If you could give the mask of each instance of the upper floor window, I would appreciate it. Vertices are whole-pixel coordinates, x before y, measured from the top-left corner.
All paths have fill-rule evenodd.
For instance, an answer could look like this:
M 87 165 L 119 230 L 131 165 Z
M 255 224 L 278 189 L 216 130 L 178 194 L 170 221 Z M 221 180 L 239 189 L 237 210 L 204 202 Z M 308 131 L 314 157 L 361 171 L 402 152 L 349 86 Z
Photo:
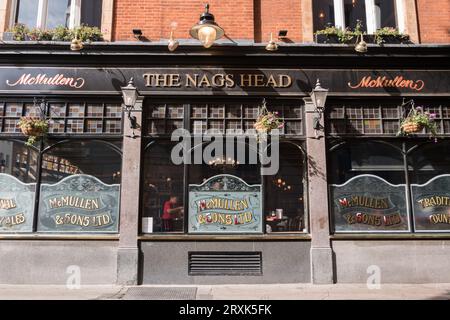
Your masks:
M 401 0 L 318 0 L 313 2 L 314 26 L 315 31 L 326 28 L 330 24 L 340 28 L 347 28 L 354 29 L 360 20 L 363 30 L 370 34 L 374 33 L 378 29 L 386 27 L 398 28 L 400 31 L 404 31 L 403 10 L 403 5 Z
M 73 28 L 82 24 L 99 27 L 101 26 L 102 0 L 15 0 L 13 7 L 14 23 L 19 23 L 24 24 L 30 28 L 36 27 L 43 29 L 52 29 L 61 25 L 69 28 Z

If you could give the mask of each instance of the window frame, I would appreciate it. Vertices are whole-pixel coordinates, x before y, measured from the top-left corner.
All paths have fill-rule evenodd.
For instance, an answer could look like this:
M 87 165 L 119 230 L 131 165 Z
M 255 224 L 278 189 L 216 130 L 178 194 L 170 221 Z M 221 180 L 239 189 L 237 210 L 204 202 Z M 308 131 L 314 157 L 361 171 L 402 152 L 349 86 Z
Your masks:
M 431 148 L 435 146 L 434 142 L 429 139 L 423 137 L 417 138 L 413 141 L 404 138 L 382 137 L 369 137 L 353 136 L 354 137 L 343 136 L 339 137 L 327 136 L 327 183 L 329 187 L 333 185 L 333 179 L 330 169 L 334 154 L 349 145 L 357 144 L 363 144 L 367 141 L 387 145 L 398 151 L 403 156 L 403 166 L 404 184 L 406 188 L 406 204 L 409 230 L 395 231 L 397 230 L 357 231 L 340 231 L 336 232 L 334 217 L 331 204 L 329 208 L 330 230 L 330 235 L 361 234 L 404 234 L 408 235 L 427 234 L 439 233 L 444 234 L 450 234 L 450 230 L 417 230 L 415 223 L 415 214 L 413 208 L 413 196 L 411 188 L 412 185 L 422 185 L 417 182 L 417 177 L 414 176 L 414 163 L 416 152 L 420 151 L 424 148 Z M 423 183 L 426 184 L 437 177 L 444 175 L 438 174 Z M 359 175 L 359 174 L 339 184 L 345 184 L 350 180 Z M 380 176 L 375 174 L 375 175 L 391 184 L 391 182 Z M 448 146 L 450 139 L 443 140 Z M 396 146 L 398 143 L 401 147 L 401 150 Z M 329 198 L 331 201 L 331 194 L 329 193 Z
M 144 195 L 142 186 L 144 181 L 145 161 L 145 152 L 151 152 L 152 148 L 160 142 L 170 142 L 171 133 L 151 133 L 147 130 L 150 122 L 154 118 L 149 115 L 150 105 L 155 105 L 159 104 L 167 106 L 171 104 L 182 105 L 184 109 L 183 118 L 178 119 L 183 122 L 183 128 L 189 131 L 194 138 L 197 134 L 191 130 L 191 123 L 193 119 L 191 115 L 191 106 L 198 104 L 212 105 L 219 104 L 241 104 L 241 110 L 243 110 L 243 105 L 257 101 L 262 101 L 262 97 L 248 97 L 239 99 L 227 97 L 223 98 L 202 98 L 196 97 L 174 98 L 162 98 L 153 99 L 146 104 L 144 101 L 144 108 L 148 113 L 143 116 L 143 127 L 145 132 L 142 136 L 142 156 L 141 163 L 142 165 L 140 183 L 140 205 L 142 206 L 139 211 L 139 235 L 142 237 L 151 237 L 155 236 L 160 237 L 182 236 L 195 237 L 233 237 L 237 238 L 242 237 L 254 237 L 259 235 L 243 233 L 239 234 L 222 234 L 218 233 L 212 234 L 207 233 L 203 234 L 193 234 L 188 232 L 188 210 L 189 164 L 183 164 L 183 196 L 184 217 L 183 230 L 174 232 L 164 232 L 142 233 L 142 227 L 143 207 Z M 304 203 L 303 207 L 304 227 L 303 231 L 296 231 L 266 232 L 266 220 L 263 221 L 263 229 L 262 236 L 268 236 L 279 237 L 285 235 L 304 236 L 310 234 L 309 217 L 309 202 L 308 185 L 307 152 L 306 148 L 305 111 L 303 99 L 280 97 L 266 97 L 269 111 L 272 103 L 285 108 L 298 101 L 302 108 L 301 113 L 301 118 L 284 118 L 288 120 L 301 121 L 301 134 L 281 134 L 279 144 L 290 144 L 298 148 L 302 158 L 303 166 L 298 168 L 302 170 L 303 180 L 303 193 Z M 262 209 L 264 218 L 267 176 L 260 175 L 262 190 Z M 193 150 L 200 145 L 192 145 Z M 202 141 L 201 145 L 209 142 Z M 165 115 L 169 111 L 165 108 Z M 225 121 L 226 117 L 220 119 Z M 242 116 L 239 120 L 245 119 Z M 227 135 L 225 132 L 221 134 Z
M 43 167 L 44 156 L 61 145 L 76 142 L 92 142 L 102 144 L 117 155 L 120 159 L 121 163 L 120 168 L 122 168 L 123 158 L 123 152 L 122 145 L 118 146 L 117 143 L 122 143 L 122 137 L 117 137 L 113 140 L 100 137 L 93 139 L 88 137 L 78 138 L 57 138 L 49 139 L 45 145 L 42 141 L 39 145 L 29 147 L 25 146 L 25 139 L 4 135 L 0 135 L 0 141 L 7 141 L 19 144 L 28 148 L 27 159 L 27 165 L 30 166 L 28 162 L 31 156 L 31 152 L 36 153 L 37 159 L 35 166 L 36 170 L 36 179 L 33 183 L 35 184 L 33 211 L 32 219 L 33 217 L 31 232 L 26 232 L 20 233 L 21 238 L 28 235 L 37 236 L 43 236 L 51 234 L 59 234 L 63 236 L 69 236 L 74 234 L 73 231 L 51 232 L 42 231 L 38 230 L 39 211 L 39 207 L 41 199 L 40 193 L 41 191 L 41 185 L 45 183 L 42 178 L 42 173 L 45 169 Z M 120 225 L 119 223 L 117 232 L 92 232 L 74 232 L 77 236 L 116 236 L 120 233 Z M 0 232 L 1 237 L 13 233 L 7 232 Z M 122 186 L 122 179 L 120 176 L 118 184 Z M 120 210 L 118 217 L 120 222 Z M 13 175 L 10 176 L 14 177 L 20 180 L 20 179 Z M 121 200 L 119 195 L 119 206 Z M 98 179 L 100 179 L 93 175 L 92 176 Z M 11 159 L 11 163 L 15 160 Z
M 49 133 L 45 144 L 43 140 L 35 145 L 27 148 L 37 153 L 36 185 L 35 206 L 33 214 L 34 223 L 32 232 L 28 233 L 20 233 L 21 238 L 28 235 L 35 236 L 46 236 L 50 233 L 38 232 L 37 227 L 39 198 L 39 194 L 41 185 L 41 178 L 43 157 L 45 153 L 57 146 L 64 143 L 78 141 L 87 141 L 92 142 L 96 141 L 104 144 L 116 152 L 123 158 L 122 145 L 119 148 L 115 143 L 123 143 L 123 138 L 124 134 L 123 127 L 125 122 L 122 107 L 121 110 L 120 123 L 121 129 L 121 133 L 92 133 L 88 132 L 78 133 L 71 133 L 67 132 L 61 133 Z M 47 105 L 46 112 L 47 120 L 50 120 L 49 115 L 49 105 L 53 103 L 68 105 L 77 103 L 84 106 L 84 116 L 78 119 L 83 119 L 84 123 L 89 119 L 86 106 L 91 105 L 102 104 L 104 115 L 100 118 L 105 119 L 106 108 L 108 104 L 113 104 L 122 105 L 117 97 L 103 96 L 95 97 L 81 96 L 67 97 L 57 96 L 53 97 L 49 96 L 43 96 L 42 98 Z M 4 106 L 8 103 L 15 103 L 21 105 L 21 109 L 20 115 L 9 118 L 17 120 L 21 117 L 25 115 L 26 105 L 33 104 L 33 97 L 24 97 L 12 96 L 10 97 L 2 97 L 0 104 Z M 26 139 L 20 131 L 14 132 L 0 132 L 0 140 L 5 141 L 13 141 L 21 144 L 25 144 Z M 90 232 L 78 232 L 75 237 L 117 237 L 120 231 L 119 225 L 119 232 L 115 233 Z M 0 111 L 0 127 L 3 128 L 2 124 L 8 117 L 6 117 L 6 108 L 4 108 L 2 114 Z M 60 232 L 61 236 L 68 237 L 74 234 L 70 232 Z M 0 233 L 1 236 L 9 234 L 7 233 Z M 65 113 L 67 115 L 68 109 L 67 107 Z M 122 180 L 120 180 L 120 185 L 122 184 Z M 39 102 L 40 98 L 35 102 Z M 68 118 L 65 115 L 64 119 Z M 9 161 L 14 161 L 14 158 Z
M 48 4 L 48 0 L 39 0 L 38 6 L 38 10 L 36 18 L 36 24 L 28 27 L 32 28 L 47 29 L 46 24 L 47 26 Z M 72 0 L 70 8 L 70 13 L 68 29 L 72 29 L 81 25 L 81 6 L 82 0 Z M 13 27 L 17 23 L 18 13 L 18 0 L 12 0 L 10 22 L 10 27 Z M 103 12 L 103 5 L 102 10 Z
M 48 134 L 49 138 L 64 138 L 73 137 L 92 138 L 96 139 L 100 137 L 104 139 L 114 138 L 123 136 L 125 121 L 121 100 L 115 97 L 88 97 L 84 96 L 76 97 L 49 97 L 51 96 L 34 101 L 34 97 L 3 97 L 0 100 L 0 138 L 5 137 L 23 137 L 17 126 L 15 131 L 5 131 L 6 120 L 12 120 L 19 121 L 20 117 L 28 115 L 26 114 L 27 106 L 33 105 L 35 101 L 38 104 L 44 101 L 46 105 L 45 114 L 46 118 L 49 122 L 54 121 L 62 121 L 64 128 L 64 132 L 53 132 L 51 123 Z M 68 120 L 79 120 L 83 122 L 83 132 L 74 132 L 68 131 Z M 98 121 L 102 121 L 102 132 L 89 132 L 87 123 L 91 120 Z M 7 116 L 6 106 L 9 104 L 16 104 L 22 107 L 19 115 L 12 116 Z M 108 121 L 119 121 L 120 132 L 107 132 L 106 125 Z M 82 106 L 84 111 L 82 116 L 71 116 L 69 112 L 69 107 L 77 105 Z M 89 115 L 88 110 L 90 106 L 97 106 L 103 106 L 103 115 Z M 107 107 L 120 107 L 120 116 L 107 115 Z M 58 115 L 54 113 L 52 107 L 56 105 L 64 105 L 64 115 Z
M 374 34 L 378 28 L 377 28 L 375 16 L 375 0 L 365 0 L 366 18 L 365 16 L 367 32 L 369 34 Z M 344 0 L 333 0 L 334 16 L 334 24 L 337 28 L 344 29 L 348 26 L 345 25 L 345 19 Z M 397 29 L 402 33 L 406 32 L 405 31 L 405 9 L 404 5 L 403 0 L 394 0 Z

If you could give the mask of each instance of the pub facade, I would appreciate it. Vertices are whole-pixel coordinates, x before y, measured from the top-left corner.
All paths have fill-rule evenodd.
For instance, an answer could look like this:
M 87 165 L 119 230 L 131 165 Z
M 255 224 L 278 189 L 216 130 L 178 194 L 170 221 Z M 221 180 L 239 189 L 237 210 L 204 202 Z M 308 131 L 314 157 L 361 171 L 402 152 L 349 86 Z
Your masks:
M 267 52 L 261 44 L 218 44 L 206 51 L 197 44 L 185 44 L 175 52 L 168 52 L 165 43 L 87 44 L 81 52 L 68 51 L 67 44 L 51 43 L 38 44 L 7 42 L 0 49 L 0 284 L 65 284 L 74 266 L 78 268 L 82 284 L 200 284 L 247 283 L 365 283 L 374 269 L 379 270 L 382 282 L 401 283 L 450 282 L 446 267 L 450 261 L 450 75 L 449 45 L 372 45 L 363 55 L 346 45 L 284 45 L 275 52 Z M 411 135 L 398 135 L 403 119 L 416 110 L 432 115 L 436 136 L 424 129 Z M 278 115 L 283 124 L 277 137 L 255 139 L 254 126 L 263 108 Z M 38 117 L 48 123 L 48 134 L 28 145 L 20 125 L 22 117 Z M 318 81 L 328 92 L 322 113 L 311 95 Z M 137 93 L 137 100 L 129 107 L 121 96 L 131 78 Z

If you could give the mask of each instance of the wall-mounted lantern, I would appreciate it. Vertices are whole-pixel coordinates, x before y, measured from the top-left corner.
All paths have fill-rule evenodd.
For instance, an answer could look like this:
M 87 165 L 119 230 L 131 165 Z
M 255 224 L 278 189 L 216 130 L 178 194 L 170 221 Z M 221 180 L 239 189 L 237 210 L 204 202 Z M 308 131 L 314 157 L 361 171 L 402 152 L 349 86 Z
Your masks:
M 361 38 L 360 42 L 357 43 L 355 47 L 355 51 L 361 53 L 366 53 L 368 49 L 367 43 L 365 42 L 363 38 L 363 34 L 361 34 Z
M 124 105 L 125 106 L 124 111 L 127 112 L 127 116 L 130 122 L 130 128 L 132 129 L 136 129 L 137 127 L 137 121 L 135 116 L 131 116 L 131 111 L 133 110 L 137 100 L 139 93 L 137 89 L 134 84 L 133 78 L 130 78 L 129 82 L 128 82 L 127 86 L 123 87 L 121 87 Z
M 216 23 L 213 15 L 209 11 L 209 4 L 205 4 L 205 12 L 201 15 L 198 23 L 191 28 L 190 33 L 191 37 L 200 40 L 202 44 L 205 48 L 209 48 L 213 45 L 214 41 L 220 39 L 224 34 L 224 30 Z
M 169 40 L 168 43 L 168 50 L 172 52 L 176 50 L 179 45 L 179 41 L 174 39 L 173 33 L 173 29 L 170 34 Z
M 268 43 L 265 48 L 268 51 L 274 51 L 278 50 L 278 45 L 273 39 L 273 33 L 270 34 L 270 39 Z
M 321 125 L 322 113 L 323 115 L 325 109 L 325 105 L 328 93 L 328 89 L 325 89 L 321 87 L 320 81 L 321 80 L 317 79 L 315 88 L 314 88 L 310 94 L 315 110 L 316 116 L 315 114 L 313 127 L 316 131 L 319 130 L 323 130 L 324 128 L 322 124 Z

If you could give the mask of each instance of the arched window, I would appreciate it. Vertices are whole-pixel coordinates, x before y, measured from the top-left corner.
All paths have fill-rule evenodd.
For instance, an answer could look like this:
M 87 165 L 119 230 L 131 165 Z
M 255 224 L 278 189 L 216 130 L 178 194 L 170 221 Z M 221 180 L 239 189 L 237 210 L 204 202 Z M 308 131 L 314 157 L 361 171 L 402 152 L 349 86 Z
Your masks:
M 167 142 L 154 141 L 148 145 L 144 152 L 142 187 L 142 215 L 144 223 L 143 228 L 145 232 L 171 232 L 169 231 L 182 232 L 184 229 L 184 217 L 182 211 L 173 212 L 173 219 L 172 223 L 165 225 L 163 219 L 165 202 L 171 201 L 169 205 L 173 207 L 172 209 L 183 207 L 184 203 L 183 195 L 184 177 L 183 165 L 175 165 L 171 160 L 171 151 L 174 145 L 173 143 Z
M 331 218 L 333 222 L 333 227 L 336 232 L 397 232 L 410 230 L 407 189 L 406 183 L 404 158 L 401 143 L 391 143 L 384 141 L 348 140 L 331 148 L 328 160 L 328 169 L 330 197 Z
M 351 178 L 363 174 L 370 174 L 378 176 L 393 184 L 398 184 L 405 183 L 404 170 L 404 163 L 401 151 L 401 144 L 394 143 L 390 144 L 384 142 L 370 141 L 348 141 L 342 145 L 338 145 L 336 148 L 332 148 L 328 161 L 329 165 L 328 173 L 329 177 L 329 181 L 333 184 L 343 184 Z
M 302 148 L 296 144 L 289 142 L 280 143 L 280 156 L 279 169 L 277 174 L 266 177 L 265 190 L 265 211 L 270 215 L 266 220 L 266 227 L 268 232 L 285 231 L 305 231 L 307 224 L 305 220 L 305 209 L 306 205 L 305 192 L 306 187 L 305 182 L 305 161 L 304 152 Z M 270 216 L 277 215 L 277 210 L 283 212 L 283 218 L 275 221 L 271 221 Z
M 304 218 L 305 202 L 303 187 L 304 158 L 301 149 L 292 143 L 296 141 L 300 145 L 304 142 L 303 115 L 303 102 L 296 99 L 270 99 L 268 109 L 276 112 L 286 122 L 279 139 L 285 142 L 278 152 L 265 154 L 264 143 L 257 143 L 254 126 L 261 108 L 261 101 L 253 98 L 240 100 L 219 98 L 212 100 L 194 99 L 181 102 L 176 100 L 160 101 L 152 99 L 151 103 L 145 104 L 144 113 L 145 122 L 143 133 L 147 143 L 143 153 L 142 205 L 142 233 L 163 232 L 186 232 L 190 234 L 259 234 L 269 232 L 305 232 L 307 224 Z M 174 164 L 171 158 L 172 149 L 182 141 L 174 143 L 169 141 L 170 135 L 176 128 L 184 128 L 183 143 L 188 143 L 184 149 L 187 155 L 182 164 Z M 278 174 L 283 181 L 279 186 L 275 184 L 269 186 L 270 191 L 265 192 L 265 185 L 273 182 L 276 176 L 264 177 L 273 169 L 272 162 L 278 162 L 280 154 L 282 158 Z M 261 161 L 263 154 L 269 163 Z
M 23 141 L 0 140 L 0 149 L 2 152 L 2 157 L 0 157 L 0 173 L 4 173 L 13 176 L 24 183 L 35 183 L 37 179 L 37 166 L 38 152 L 33 148 L 26 147 Z
M 408 156 L 408 161 L 410 168 L 411 194 L 412 208 L 414 216 L 414 229 L 419 232 L 433 231 L 446 232 L 450 231 L 450 142 L 448 141 L 440 141 L 437 143 L 429 142 L 412 149 Z
M 410 175 L 411 183 L 424 184 L 434 177 L 445 174 L 450 174 L 450 141 L 440 141 L 437 143 L 429 142 L 419 146 L 411 151 L 408 155 L 410 170 Z
M 38 232 L 79 232 L 88 233 L 107 232 L 114 233 L 118 232 L 120 196 L 121 168 L 122 160 L 119 146 L 108 142 L 92 140 L 88 141 L 62 141 L 44 150 L 42 159 L 38 222 Z
M 117 146 L 109 143 L 93 140 L 95 141 L 74 141 L 58 143 L 44 152 L 42 162 L 42 183 L 55 183 L 64 178 L 76 174 L 82 174 L 94 176 L 106 184 L 115 184 L 120 183 L 121 171 L 121 158 L 119 150 Z
M 189 184 L 199 184 L 216 175 L 225 174 L 231 175 L 239 177 L 248 184 L 261 184 L 261 172 L 260 174 L 261 165 L 259 161 L 258 151 L 256 146 L 252 146 L 245 142 L 236 141 L 233 145 L 233 151 L 227 151 L 225 142 L 221 151 L 221 152 L 214 153 L 208 163 L 197 164 L 192 160 L 193 164 L 189 166 Z M 203 153 L 208 145 L 208 143 L 195 146 L 191 151 L 191 156 L 194 157 L 194 152 L 201 152 Z M 245 152 L 245 159 L 244 158 L 239 162 L 238 154 L 241 150 Z M 244 155 L 239 155 L 243 157 Z
M 0 140 L 0 232 L 31 232 L 33 227 L 33 221 L 35 205 L 36 183 L 38 174 L 37 170 L 38 152 L 33 148 L 27 148 L 23 141 L 4 140 Z

